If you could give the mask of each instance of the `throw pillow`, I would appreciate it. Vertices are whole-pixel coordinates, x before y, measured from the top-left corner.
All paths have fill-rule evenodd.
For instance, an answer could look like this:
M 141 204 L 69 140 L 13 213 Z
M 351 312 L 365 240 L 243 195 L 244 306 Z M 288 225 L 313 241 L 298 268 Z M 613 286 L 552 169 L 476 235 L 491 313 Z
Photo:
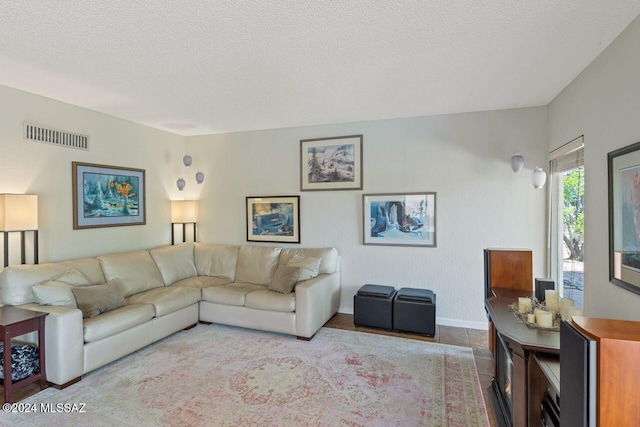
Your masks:
M 31 286 L 35 297 L 35 302 L 42 305 L 61 306 L 65 306 L 77 308 L 76 301 L 71 289 L 74 286 L 87 286 L 91 284 L 83 273 L 75 269 L 71 269 L 55 276 L 47 280 Z
M 123 296 L 120 291 L 117 278 L 104 284 L 79 287 L 74 287 L 71 289 L 76 300 L 78 308 L 83 312 L 83 318 L 91 318 L 103 313 L 116 309 L 125 305 L 125 301 Z
M 66 306 L 74 308 L 77 308 L 76 301 L 71 289 L 73 289 L 71 285 L 62 282 L 52 281 L 51 280 L 43 284 L 38 284 L 31 286 L 35 297 L 35 302 L 42 305 L 59 306 Z
M 297 281 L 302 281 L 310 279 L 317 277 L 319 273 L 319 269 L 321 261 L 321 258 L 311 257 L 306 257 L 300 254 L 296 254 L 288 260 L 287 266 L 300 268 L 300 273 Z
M 299 267 L 283 266 L 279 266 L 273 276 L 271 283 L 268 287 L 269 290 L 275 291 L 280 293 L 287 294 L 293 291 L 298 280 L 300 272 L 301 271 Z

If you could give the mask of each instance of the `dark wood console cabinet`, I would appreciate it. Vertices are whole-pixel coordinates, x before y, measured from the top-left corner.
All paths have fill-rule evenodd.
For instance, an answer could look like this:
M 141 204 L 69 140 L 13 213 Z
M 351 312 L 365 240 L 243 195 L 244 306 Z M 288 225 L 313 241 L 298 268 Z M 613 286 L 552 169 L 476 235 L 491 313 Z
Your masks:
M 500 425 L 522 427 L 541 425 L 540 407 L 541 397 L 545 391 L 547 382 L 534 359 L 535 354 L 558 355 L 560 351 L 560 332 L 528 328 L 521 320 L 517 318 L 509 307 L 512 302 L 517 301 L 517 296 L 528 296 L 533 293 L 500 289 L 494 289 L 494 294 L 501 295 L 485 300 L 485 307 L 494 326 L 494 338 L 495 346 L 494 361 L 495 375 L 490 396 L 496 421 Z M 504 372 L 506 368 L 509 372 Z

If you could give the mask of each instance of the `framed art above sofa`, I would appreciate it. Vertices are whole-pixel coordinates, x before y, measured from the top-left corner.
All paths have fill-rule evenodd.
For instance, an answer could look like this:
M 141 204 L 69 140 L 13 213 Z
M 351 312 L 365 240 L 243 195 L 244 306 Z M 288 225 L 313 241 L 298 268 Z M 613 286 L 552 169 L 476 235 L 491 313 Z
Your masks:
M 300 243 L 300 211 L 299 196 L 273 196 L 269 197 L 246 197 L 246 215 L 247 241 L 254 242 L 273 242 Z
M 72 162 L 73 210 L 73 229 L 81 229 L 103 227 L 146 224 L 145 181 L 145 170 L 76 162 Z
M 355 190 L 362 189 L 362 151 L 363 135 L 346 136 L 300 140 L 301 182 L 301 191 L 326 190 Z

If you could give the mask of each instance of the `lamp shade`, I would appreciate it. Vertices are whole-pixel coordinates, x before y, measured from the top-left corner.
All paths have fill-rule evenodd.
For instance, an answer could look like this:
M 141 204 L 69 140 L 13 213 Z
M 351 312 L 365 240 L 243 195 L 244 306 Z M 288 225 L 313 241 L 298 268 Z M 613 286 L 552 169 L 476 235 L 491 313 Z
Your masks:
M 0 194 L 0 231 L 29 231 L 38 229 L 38 202 L 37 195 Z
M 532 173 L 531 177 L 531 181 L 534 188 L 539 189 L 543 187 L 546 181 L 547 176 L 546 175 L 545 171 L 540 168 L 541 167 L 536 167 Z
M 197 201 L 171 201 L 171 223 L 193 223 L 197 222 Z

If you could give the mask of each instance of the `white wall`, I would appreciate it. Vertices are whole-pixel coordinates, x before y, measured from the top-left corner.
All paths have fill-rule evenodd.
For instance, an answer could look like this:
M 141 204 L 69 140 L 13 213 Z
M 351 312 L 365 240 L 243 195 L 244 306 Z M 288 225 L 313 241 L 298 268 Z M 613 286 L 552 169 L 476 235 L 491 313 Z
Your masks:
M 39 198 L 40 262 L 54 261 L 150 247 L 170 243 L 170 198 L 178 198 L 175 181 L 182 170 L 181 165 L 184 152 L 184 138 L 53 100 L 0 86 L 0 193 L 16 193 L 37 194 Z M 146 169 L 147 225 L 73 230 L 72 211 L 72 161 L 76 161 Z M 23 125 L 25 121 L 43 126 L 90 135 L 90 152 L 54 146 L 23 139 Z M 19 262 L 19 256 L 12 251 L 11 263 Z
M 640 18 L 636 18 L 622 34 L 549 105 L 549 149 L 553 150 L 580 135 L 584 135 L 585 185 L 585 314 L 594 317 L 640 320 L 640 296 L 609 283 L 608 212 L 607 202 L 608 198 L 607 153 L 640 141 Z
M 246 243 L 245 214 L 245 196 L 301 195 L 301 247 L 337 247 L 342 256 L 342 281 L 341 312 L 352 312 L 353 295 L 361 285 L 369 283 L 433 289 L 437 294 L 437 315 L 439 323 L 481 328 L 487 327 L 483 304 L 483 249 L 487 247 L 534 249 L 534 273 L 537 278 L 545 275 L 545 191 L 535 190 L 530 183 L 530 173 L 534 166 L 546 164 L 547 112 L 545 107 L 523 109 L 354 123 L 193 137 L 186 138 L 187 151 L 194 157 L 194 169 L 202 169 L 206 176 L 204 185 L 187 188 L 187 197 L 200 199 L 198 232 L 200 241 L 239 244 Z M 437 191 L 437 248 L 362 246 L 362 194 L 414 192 Z M 299 140 L 352 134 L 364 134 L 364 191 L 300 192 Z M 526 170 L 515 175 L 510 168 L 510 158 L 518 150 L 526 159 Z

